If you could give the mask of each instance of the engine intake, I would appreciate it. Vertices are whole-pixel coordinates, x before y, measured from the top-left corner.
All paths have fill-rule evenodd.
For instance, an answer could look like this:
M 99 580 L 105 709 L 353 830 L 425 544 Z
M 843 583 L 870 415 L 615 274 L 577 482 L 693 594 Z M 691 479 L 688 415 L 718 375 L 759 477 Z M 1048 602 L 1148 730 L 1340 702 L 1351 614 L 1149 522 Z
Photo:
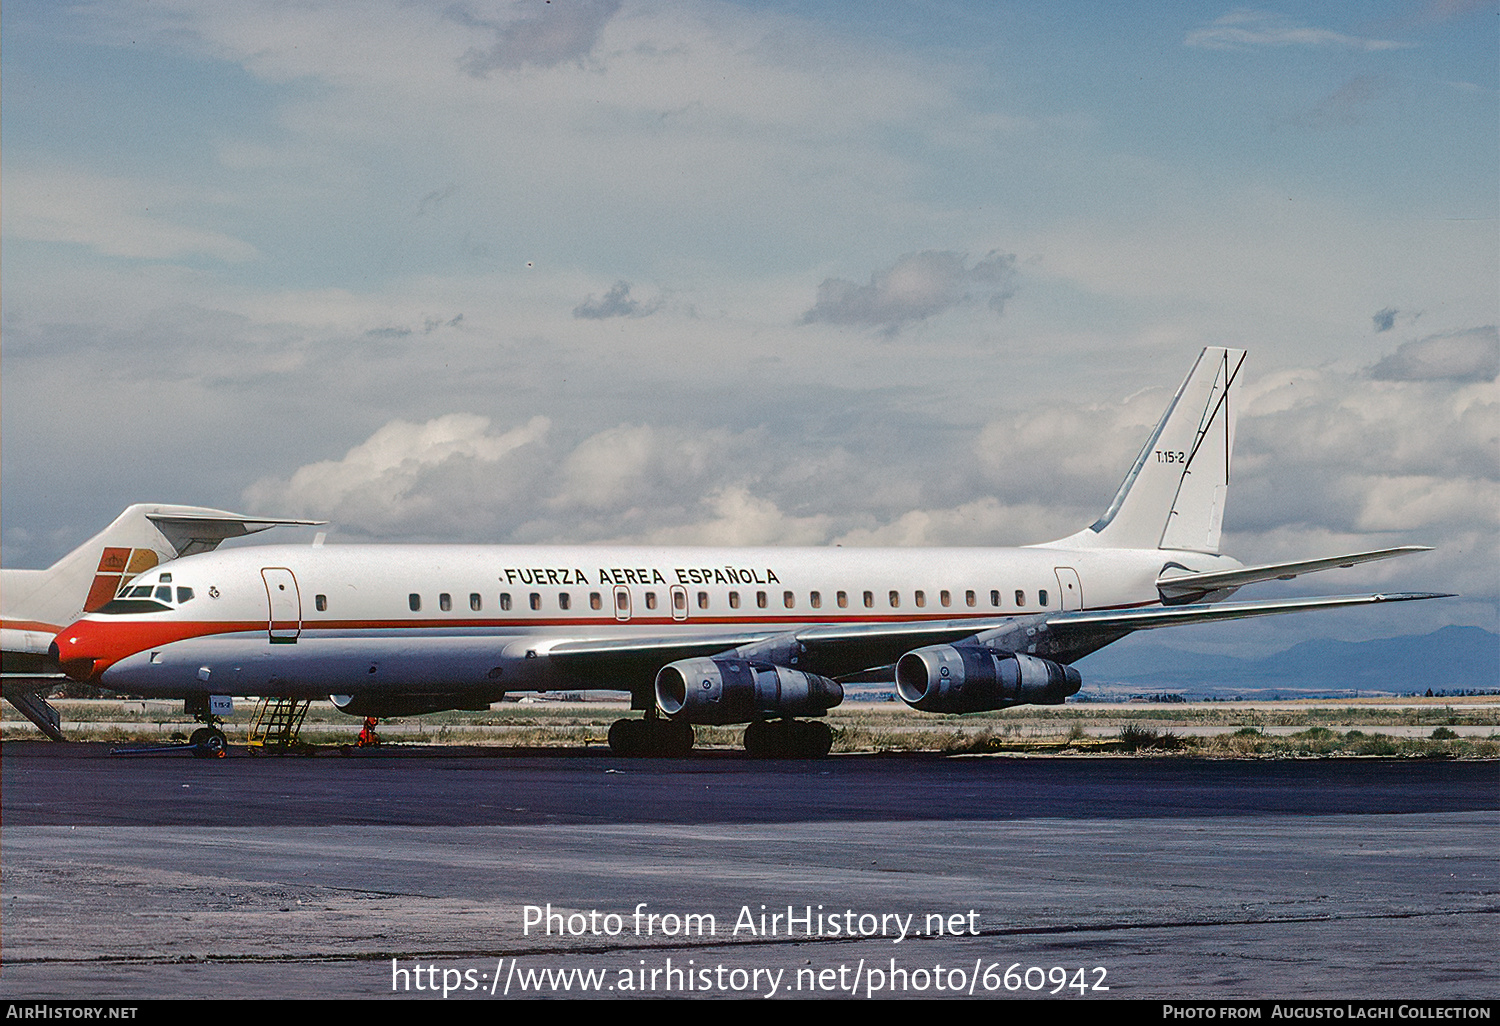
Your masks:
M 706 725 L 741 723 L 767 718 L 801 716 L 820 716 L 843 700 L 841 684 L 821 676 L 778 665 L 738 659 L 694 658 L 671 663 L 658 672 L 655 683 L 657 706 L 671 719 Z
M 1035 656 L 974 645 L 944 645 L 917 649 L 902 656 L 895 667 L 898 696 L 913 708 L 936 713 L 962 713 L 994 710 L 1020 704 L 1060 704 L 1081 689 L 1081 674 L 1072 667 Z

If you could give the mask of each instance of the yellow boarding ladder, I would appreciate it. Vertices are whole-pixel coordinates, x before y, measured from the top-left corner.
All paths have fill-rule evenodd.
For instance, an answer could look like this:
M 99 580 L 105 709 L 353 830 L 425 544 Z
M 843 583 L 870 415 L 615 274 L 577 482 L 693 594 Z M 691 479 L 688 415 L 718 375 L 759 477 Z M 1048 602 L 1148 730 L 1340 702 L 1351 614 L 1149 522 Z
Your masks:
M 266 750 L 271 748 L 285 750 L 297 747 L 300 728 L 310 706 L 310 700 L 265 697 L 259 701 L 254 719 L 251 723 L 247 745 L 252 749 Z

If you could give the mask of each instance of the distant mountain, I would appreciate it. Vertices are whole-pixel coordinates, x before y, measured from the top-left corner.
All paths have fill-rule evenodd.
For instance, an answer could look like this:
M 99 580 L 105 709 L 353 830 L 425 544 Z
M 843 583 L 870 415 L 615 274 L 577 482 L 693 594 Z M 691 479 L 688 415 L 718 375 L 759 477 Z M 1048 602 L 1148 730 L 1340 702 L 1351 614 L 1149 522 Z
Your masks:
M 1260 658 L 1201 655 L 1157 645 L 1107 648 L 1078 662 L 1085 684 L 1084 697 L 1091 693 L 1114 695 L 1123 692 L 1172 692 L 1187 695 L 1264 697 L 1266 693 L 1297 694 L 1374 693 L 1407 694 L 1419 691 L 1500 690 L 1500 635 L 1475 627 L 1449 626 L 1427 635 L 1352 642 L 1319 640 L 1303 642 L 1284 651 Z

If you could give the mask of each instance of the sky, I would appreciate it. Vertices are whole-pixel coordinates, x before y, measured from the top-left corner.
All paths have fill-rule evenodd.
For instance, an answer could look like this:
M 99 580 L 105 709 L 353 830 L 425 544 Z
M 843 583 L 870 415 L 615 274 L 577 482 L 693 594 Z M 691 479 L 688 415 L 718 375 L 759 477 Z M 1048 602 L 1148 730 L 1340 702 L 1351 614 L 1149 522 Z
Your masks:
M 1177 632 L 1172 643 L 1220 651 L 1427 632 L 1452 623 L 1500 629 L 1500 116 L 1496 3 L 1406 0 L 1320 5 L 742 2 L 555 0 L 360 3 L 146 0 L 75 4 L 8 0 L 0 14 L 0 550 L 5 566 L 45 567 L 136 501 L 176 502 L 331 521 L 329 541 L 602 542 L 917 546 L 1026 544 L 1070 534 L 1100 515 L 1178 383 L 1206 344 L 1249 350 L 1223 549 L 1248 564 L 1415 543 L 1437 550 L 1256 592 L 1457 591 L 1446 601 Z

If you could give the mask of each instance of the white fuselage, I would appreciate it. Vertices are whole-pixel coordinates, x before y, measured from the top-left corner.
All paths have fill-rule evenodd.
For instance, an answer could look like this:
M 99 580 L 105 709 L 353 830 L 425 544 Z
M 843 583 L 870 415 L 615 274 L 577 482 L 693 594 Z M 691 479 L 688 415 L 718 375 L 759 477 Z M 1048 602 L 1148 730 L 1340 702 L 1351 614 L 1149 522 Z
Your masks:
M 58 635 L 59 659 L 71 672 L 111 688 L 146 695 L 212 694 L 314 696 L 362 692 L 494 692 L 587 686 L 630 690 L 630 681 L 563 676 L 546 656 L 552 647 L 570 641 L 713 635 L 775 635 L 811 625 L 974 621 L 976 625 L 1055 610 L 1129 608 L 1160 604 L 1155 583 L 1164 565 L 1175 563 L 1196 571 L 1239 566 L 1229 557 L 1177 551 L 1038 547 L 1008 549 L 692 548 L 576 546 L 343 545 L 246 547 L 184 558 L 138 577 L 119 599 L 126 607 L 94 613 Z M 74 672 L 84 659 L 94 660 L 91 673 Z

